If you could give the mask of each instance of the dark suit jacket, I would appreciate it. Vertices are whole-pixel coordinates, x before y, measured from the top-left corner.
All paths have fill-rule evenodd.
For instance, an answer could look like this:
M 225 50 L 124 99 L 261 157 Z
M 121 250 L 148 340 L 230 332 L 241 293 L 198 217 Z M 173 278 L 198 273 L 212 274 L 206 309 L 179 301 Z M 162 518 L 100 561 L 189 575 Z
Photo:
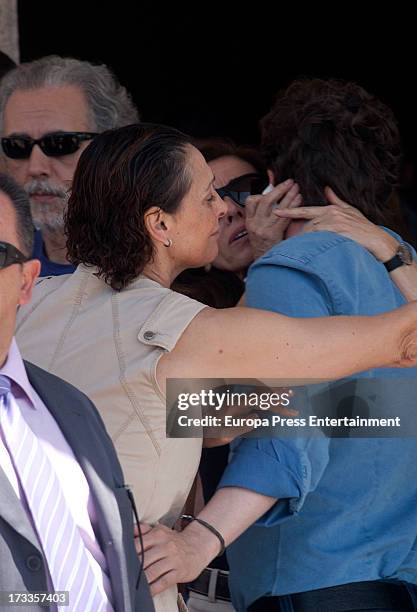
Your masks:
M 106 556 L 117 612 L 152 612 L 154 608 L 145 576 L 142 571 L 138 589 L 136 585 L 140 570 L 140 564 L 134 547 L 132 509 L 124 484 L 123 475 L 112 442 L 96 409 L 86 396 L 69 384 L 26 361 L 26 369 L 30 382 L 53 416 L 73 451 L 88 481 L 95 503 L 99 526 L 97 537 Z M 2 469 L 0 467 L 0 591 L 46 591 L 47 587 L 44 557 L 36 535 L 21 504 Z M 46 608 L 32 605 L 26 609 L 32 612 L 37 610 L 45 612 Z

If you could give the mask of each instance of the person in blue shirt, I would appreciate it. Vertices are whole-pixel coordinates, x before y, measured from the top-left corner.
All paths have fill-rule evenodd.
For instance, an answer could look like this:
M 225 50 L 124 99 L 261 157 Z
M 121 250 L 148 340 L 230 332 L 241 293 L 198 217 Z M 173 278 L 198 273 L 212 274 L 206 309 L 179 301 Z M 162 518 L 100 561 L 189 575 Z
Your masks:
M 75 268 L 67 260 L 66 237 L 64 233 L 64 215 L 68 194 L 79 157 L 95 135 L 106 130 L 138 122 L 138 112 L 125 88 L 119 84 L 115 77 L 105 65 L 94 65 L 89 62 L 55 56 L 47 56 L 18 66 L 11 70 L 3 77 L 0 92 L 0 114 L 1 140 L 6 171 L 22 186 L 29 195 L 33 219 L 36 228 L 33 257 L 41 260 L 41 276 L 53 276 L 73 273 Z
M 413 475 L 417 458 L 416 439 L 386 438 L 312 438 L 278 439 L 242 439 L 234 443 L 233 454 L 219 487 L 241 486 L 280 500 L 228 548 L 232 596 L 237 610 L 318 610 L 416 610 L 417 597 L 417 485 Z M 298 182 L 306 206 L 340 198 L 353 203 L 370 221 L 397 228 L 391 197 L 396 181 L 400 150 L 398 132 L 391 110 L 357 85 L 332 81 L 295 81 L 277 100 L 273 109 L 262 121 L 263 145 L 274 184 L 290 176 Z M 411 264 L 414 254 L 397 233 L 391 232 L 394 248 L 383 263 L 354 240 L 330 232 L 322 221 L 323 206 L 276 212 L 276 216 L 293 219 L 287 231 L 287 239 L 273 247 L 251 267 L 247 280 L 246 305 L 294 316 L 315 317 L 354 314 L 370 315 L 390 311 L 406 301 L 392 281 L 397 269 Z M 366 372 L 365 376 L 394 376 L 396 382 L 404 371 Z M 409 411 L 414 410 L 415 397 L 408 395 Z
M 233 454 L 216 494 L 198 516 L 216 530 L 200 529 L 197 544 L 186 530 L 180 534 L 160 526 L 144 526 L 144 544 L 148 560 L 147 574 L 154 587 L 165 588 L 175 577 L 180 583 L 192 579 L 219 551 L 219 541 L 229 546 L 233 605 L 238 612 L 271 610 L 332 612 L 369 610 L 406 611 L 415 609 L 417 519 L 415 508 L 417 489 L 413 476 L 417 455 L 417 444 L 411 439 L 297 438 L 243 439 L 233 443 Z M 305 317 L 386 312 L 417 296 L 416 265 L 398 233 L 389 233 L 382 227 L 369 238 L 371 223 L 385 224 L 398 229 L 391 200 L 399 156 L 398 132 L 391 111 L 356 85 L 318 81 L 297 83 L 281 96 L 264 125 L 264 147 L 269 160 L 271 182 L 276 185 L 290 176 L 299 184 L 305 204 L 330 204 L 284 212 L 274 205 L 275 191 L 246 202 L 246 209 L 264 207 L 279 218 L 295 218 L 286 231 L 286 240 L 274 247 L 253 265 L 247 279 L 247 305 Z M 408 380 L 407 395 L 402 403 L 407 413 L 413 412 L 414 396 Z M 396 385 L 404 370 L 383 370 L 384 381 L 394 374 Z M 373 402 L 375 417 L 391 406 Z M 365 372 L 361 390 L 375 372 Z M 357 210 L 344 203 L 353 202 Z

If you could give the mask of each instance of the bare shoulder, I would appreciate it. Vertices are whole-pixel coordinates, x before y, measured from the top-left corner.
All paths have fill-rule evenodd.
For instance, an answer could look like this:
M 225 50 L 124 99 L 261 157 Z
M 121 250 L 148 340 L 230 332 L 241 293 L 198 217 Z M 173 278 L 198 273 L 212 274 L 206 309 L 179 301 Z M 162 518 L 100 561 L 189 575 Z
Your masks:
M 206 338 L 210 346 L 217 338 L 226 337 L 230 339 L 230 333 L 233 337 L 233 329 L 240 329 L 243 333 L 242 324 L 259 318 L 259 312 L 265 312 L 243 307 L 236 307 L 224 309 L 218 309 L 207 307 L 202 310 L 194 318 L 185 332 L 177 346 L 182 342 L 184 346 L 190 342 L 201 341 Z
M 241 343 L 243 337 L 249 338 L 258 332 L 268 329 L 272 325 L 285 318 L 281 315 L 257 309 L 242 307 L 236 307 L 224 309 L 215 309 L 207 307 L 199 312 L 182 335 L 172 354 L 179 354 L 183 351 L 191 351 L 195 355 L 198 350 L 204 351 L 205 354 L 217 354 L 220 348 L 225 345 L 236 345 Z
M 253 309 L 237 307 L 226 309 L 220 309 L 206 308 L 196 315 L 182 335 L 172 352 L 167 353 L 160 359 L 157 370 L 158 381 L 164 386 L 165 378 L 193 378 L 219 376 L 228 371 L 232 376 L 236 375 L 236 366 L 241 360 L 245 360 L 249 347 L 251 354 L 255 352 L 261 337 L 266 335 L 267 331 L 266 323 L 278 317 L 278 315 Z

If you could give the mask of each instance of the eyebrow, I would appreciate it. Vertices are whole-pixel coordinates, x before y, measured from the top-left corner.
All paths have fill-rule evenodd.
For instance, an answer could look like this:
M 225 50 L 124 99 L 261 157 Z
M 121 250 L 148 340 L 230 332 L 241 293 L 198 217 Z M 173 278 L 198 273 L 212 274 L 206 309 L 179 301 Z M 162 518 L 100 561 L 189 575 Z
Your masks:
M 27 133 L 19 132 L 13 132 L 4 137 L 9 138 L 23 137 L 30 138 L 28 134 Z
M 6 137 L 8 138 L 18 138 L 18 137 L 31 139 L 36 140 L 30 136 L 25 132 L 13 132 Z M 63 134 L 67 132 L 64 130 L 54 130 L 46 133 L 41 136 L 41 138 L 51 135 L 56 134 Z

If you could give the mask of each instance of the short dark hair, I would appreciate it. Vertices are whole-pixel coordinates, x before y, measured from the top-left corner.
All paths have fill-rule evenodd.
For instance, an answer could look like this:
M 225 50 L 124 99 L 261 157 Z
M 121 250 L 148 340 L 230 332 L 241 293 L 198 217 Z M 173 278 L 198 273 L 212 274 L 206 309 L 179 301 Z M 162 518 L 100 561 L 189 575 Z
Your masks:
M 82 263 L 98 267 L 99 274 L 115 290 L 122 290 L 139 275 L 154 256 L 154 246 L 145 226 L 144 215 L 149 208 L 156 206 L 169 213 L 174 213 L 190 188 L 191 182 L 186 163 L 187 147 L 190 143 L 190 138 L 173 128 L 152 124 L 142 123 L 107 131 L 96 137 L 80 157 L 74 177 L 65 218 L 69 259 L 75 265 Z
M 286 89 L 278 93 L 273 109 L 261 120 L 262 148 L 268 166 L 273 172 L 276 183 L 291 177 L 298 183 L 306 205 L 325 203 L 324 187 L 328 185 L 342 198 L 363 212 L 367 218 L 376 223 L 385 223 L 390 216 L 389 203 L 393 190 L 397 185 L 400 157 L 400 138 L 395 118 L 390 108 L 355 83 L 334 80 L 305 79 L 295 81 Z
M 34 227 L 31 212 L 29 199 L 25 191 L 9 176 L 0 172 L 0 192 L 4 193 L 10 200 L 16 213 L 16 229 L 20 244 L 18 245 L 23 254 L 29 257 L 32 255 L 34 240 Z

